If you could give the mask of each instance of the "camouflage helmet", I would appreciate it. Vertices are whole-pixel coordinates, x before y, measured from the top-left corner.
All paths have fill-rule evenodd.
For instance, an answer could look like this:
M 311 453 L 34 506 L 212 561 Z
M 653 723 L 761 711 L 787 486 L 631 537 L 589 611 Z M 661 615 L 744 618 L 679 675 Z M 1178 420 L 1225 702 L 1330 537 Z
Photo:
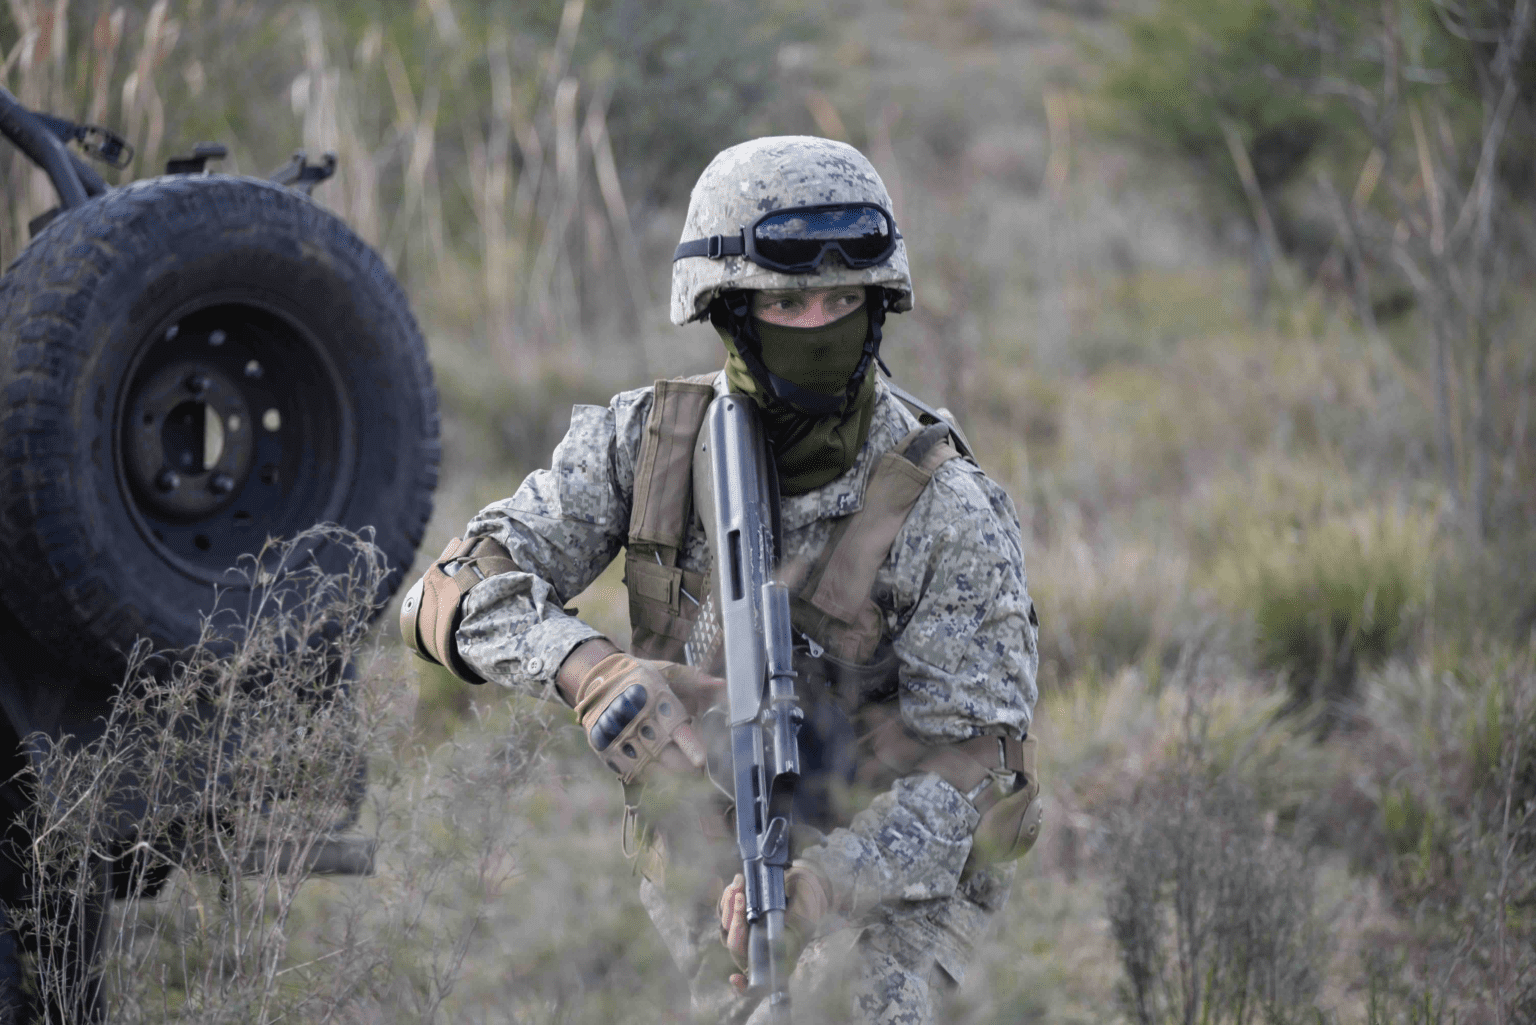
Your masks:
M 873 203 L 889 211 L 892 203 L 883 182 L 867 159 L 856 148 L 840 142 L 809 136 L 779 136 L 755 139 L 723 150 L 710 162 L 694 186 L 681 238 L 683 243 L 715 236 L 735 237 L 764 214 L 792 208 L 837 203 Z M 898 313 L 912 308 L 912 290 L 905 244 L 898 235 L 894 250 L 882 263 L 856 270 L 832 257 L 811 274 L 782 273 L 758 265 L 744 255 L 688 256 L 674 260 L 670 309 L 672 323 L 680 325 L 705 317 L 711 299 L 730 290 L 783 290 L 849 285 L 882 285 L 895 294 L 889 309 Z

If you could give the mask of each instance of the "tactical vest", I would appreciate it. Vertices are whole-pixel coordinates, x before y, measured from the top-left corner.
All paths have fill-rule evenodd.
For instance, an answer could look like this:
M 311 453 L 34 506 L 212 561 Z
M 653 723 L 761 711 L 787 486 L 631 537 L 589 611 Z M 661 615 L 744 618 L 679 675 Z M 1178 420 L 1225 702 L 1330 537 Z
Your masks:
M 850 685 L 868 689 L 882 682 L 873 677 L 895 671 L 879 610 L 871 595 L 877 574 L 908 515 L 940 465 L 961 453 L 949 442 L 950 426 L 941 423 L 917 428 L 877 461 L 867 481 L 862 508 L 839 521 L 821 554 L 811 566 L 791 568 L 792 626 L 828 658 L 840 700 L 852 711 L 870 694 L 845 692 Z M 692 516 L 692 471 L 694 450 L 707 408 L 715 396 L 714 375 L 659 381 L 639 451 L 626 549 L 624 580 L 628 591 L 633 653 L 646 658 L 684 662 L 684 646 L 694 628 L 709 581 L 705 575 L 678 567 Z
M 1040 822 L 1034 740 L 988 736 L 942 745 L 924 745 L 903 725 L 897 705 L 898 665 L 873 593 L 876 577 L 909 514 L 940 465 L 970 451 L 959 430 L 905 392 L 891 390 L 925 422 L 879 458 L 870 472 L 861 509 L 839 520 L 814 563 L 789 570 L 792 628 L 809 642 L 795 651 L 807 721 L 801 731 L 803 761 L 867 794 L 886 789 L 898 778 L 914 771 L 934 771 L 967 797 L 983 816 L 973 844 L 972 865 L 1016 858 L 1033 844 Z M 716 373 L 657 382 L 637 461 L 624 570 L 632 628 L 631 651 L 642 658 L 682 662 L 711 582 L 706 575 L 679 567 L 692 518 L 694 449 L 715 389 Z M 806 817 L 822 830 L 846 822 L 850 811 L 826 805 Z M 802 779 L 802 793 L 815 805 L 826 792 Z

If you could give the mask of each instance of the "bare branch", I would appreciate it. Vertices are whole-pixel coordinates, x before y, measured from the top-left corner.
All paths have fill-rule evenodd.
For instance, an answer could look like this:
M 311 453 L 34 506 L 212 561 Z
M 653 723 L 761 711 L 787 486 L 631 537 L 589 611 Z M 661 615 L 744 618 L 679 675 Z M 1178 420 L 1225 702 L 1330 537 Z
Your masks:
M 1512 22 L 1499 41 L 1498 49 L 1491 65 L 1491 70 L 1496 78 L 1508 81 L 1517 77 L 1519 67 L 1532 26 L 1533 14 L 1536 14 L 1536 6 L 1529 0 L 1517 0 Z
M 1460 242 L 1469 231 L 1476 230 L 1475 249 L 1480 250 L 1486 246 L 1491 223 L 1498 155 L 1520 90 L 1517 79 L 1511 77 L 1505 84 L 1497 106 L 1484 132 L 1480 154 L 1472 185 L 1450 233 L 1449 242 L 1453 246 Z
M 1237 127 L 1228 117 L 1220 116 L 1218 120 L 1255 220 L 1273 261 L 1279 266 L 1282 253 L 1274 224 L 1271 218 L 1245 145 Z
M 1330 211 L 1333 215 L 1339 236 L 1350 263 L 1350 270 L 1354 286 L 1356 313 L 1366 330 L 1374 334 L 1377 328 L 1370 298 L 1368 272 L 1354 221 L 1332 181 L 1331 177 L 1325 172 L 1319 172 L 1319 182 L 1325 195 L 1330 201 Z
M 1418 105 L 1409 105 L 1410 122 L 1414 133 L 1420 166 L 1420 173 L 1424 181 L 1430 220 L 1430 245 L 1432 254 L 1437 257 L 1442 256 L 1445 249 L 1445 229 L 1442 196 Z

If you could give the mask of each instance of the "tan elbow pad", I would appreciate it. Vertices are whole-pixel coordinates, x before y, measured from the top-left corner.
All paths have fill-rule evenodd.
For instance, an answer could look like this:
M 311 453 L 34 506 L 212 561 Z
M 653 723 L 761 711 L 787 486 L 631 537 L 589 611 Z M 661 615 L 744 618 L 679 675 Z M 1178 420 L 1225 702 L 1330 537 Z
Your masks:
M 471 683 L 485 682 L 458 655 L 453 637 L 462 615 L 462 602 L 470 591 L 487 577 L 519 569 L 503 546 L 489 536 L 468 539 L 454 538 L 406 595 L 401 608 L 400 624 L 403 640 L 413 653 L 426 661 L 444 666 L 457 677 Z

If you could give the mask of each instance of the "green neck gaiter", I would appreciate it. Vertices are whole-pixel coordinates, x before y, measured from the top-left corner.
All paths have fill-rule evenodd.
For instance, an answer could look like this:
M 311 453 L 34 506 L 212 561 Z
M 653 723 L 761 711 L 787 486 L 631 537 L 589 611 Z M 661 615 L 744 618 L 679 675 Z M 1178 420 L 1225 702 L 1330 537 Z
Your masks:
M 818 418 L 769 399 L 766 389 L 752 376 L 728 332 L 720 331 L 728 353 L 725 371 L 731 390 L 751 397 L 762 411 L 765 428 L 778 471 L 781 494 L 788 496 L 802 494 L 824 485 L 852 466 L 868 434 L 874 406 L 875 378 L 872 365 L 853 401 L 831 416 Z M 791 328 L 756 320 L 753 325 L 761 341 L 763 362 L 771 372 L 801 387 L 827 395 L 841 395 L 859 363 L 870 325 L 866 306 L 819 328 Z

